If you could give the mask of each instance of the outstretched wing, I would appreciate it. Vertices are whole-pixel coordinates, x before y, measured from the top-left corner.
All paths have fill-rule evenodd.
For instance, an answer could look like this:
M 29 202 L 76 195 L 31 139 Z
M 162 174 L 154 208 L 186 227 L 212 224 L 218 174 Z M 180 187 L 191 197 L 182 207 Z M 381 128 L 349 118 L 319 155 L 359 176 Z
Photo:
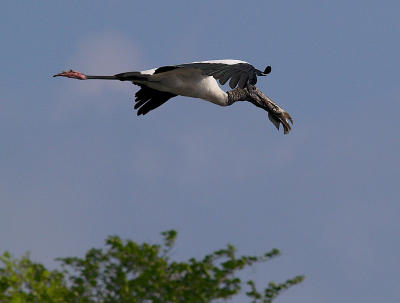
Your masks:
M 137 115 L 144 115 L 150 111 L 162 105 L 171 98 L 177 96 L 171 93 L 159 91 L 140 84 L 140 90 L 136 92 L 135 97 L 135 102 L 134 109 L 137 109 Z
M 178 65 L 175 66 L 179 68 L 184 68 L 186 67 L 200 69 L 205 75 L 212 76 L 217 80 L 223 85 L 229 80 L 229 86 L 233 89 L 237 86 L 243 88 L 247 86 L 247 84 L 255 85 L 257 81 L 257 76 L 265 76 L 266 74 L 257 69 L 250 64 L 244 61 L 236 60 L 213 60 L 209 61 L 196 62 Z

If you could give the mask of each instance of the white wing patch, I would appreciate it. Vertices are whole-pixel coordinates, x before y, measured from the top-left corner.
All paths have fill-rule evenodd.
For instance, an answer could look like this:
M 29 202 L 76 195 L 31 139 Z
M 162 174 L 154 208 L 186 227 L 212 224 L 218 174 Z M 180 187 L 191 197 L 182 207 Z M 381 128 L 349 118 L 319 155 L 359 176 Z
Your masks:
M 140 74 L 153 75 L 155 71 L 157 68 L 155 68 L 151 69 L 142 71 L 140 71 Z
M 242 63 L 249 63 L 244 61 L 238 60 L 229 59 L 225 59 L 223 60 L 210 60 L 206 61 L 190 62 L 193 63 L 219 63 L 223 64 L 232 65 Z

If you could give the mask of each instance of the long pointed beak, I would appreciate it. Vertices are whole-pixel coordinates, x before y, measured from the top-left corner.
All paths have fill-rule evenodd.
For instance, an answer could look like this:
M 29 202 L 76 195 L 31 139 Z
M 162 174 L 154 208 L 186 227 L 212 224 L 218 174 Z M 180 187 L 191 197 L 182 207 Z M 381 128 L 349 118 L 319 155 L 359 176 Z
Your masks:
M 81 80 L 85 80 L 88 78 L 83 73 L 76 71 L 75 71 L 71 69 L 70 71 L 64 71 L 58 74 L 53 75 L 53 77 L 66 77 Z

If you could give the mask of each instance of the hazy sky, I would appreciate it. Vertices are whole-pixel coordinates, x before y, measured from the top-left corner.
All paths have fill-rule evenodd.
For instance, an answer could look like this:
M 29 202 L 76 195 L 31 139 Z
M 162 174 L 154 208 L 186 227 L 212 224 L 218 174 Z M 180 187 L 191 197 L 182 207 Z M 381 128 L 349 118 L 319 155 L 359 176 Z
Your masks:
M 34 259 L 54 267 L 54 257 L 81 255 L 91 247 L 102 246 L 106 237 L 113 234 L 139 241 L 159 242 L 161 231 L 174 228 L 180 233 L 174 255 L 179 259 L 202 255 L 230 243 L 236 245 L 240 253 L 262 253 L 277 246 L 284 255 L 247 273 L 261 286 L 271 279 L 282 280 L 298 274 L 306 274 L 306 281 L 279 297 L 276 302 L 400 302 L 400 244 L 399 121 L 400 101 L 399 75 L 400 34 L 400 1 L 313 1 L 288 1 L 3 1 L 0 10 L 1 59 L 0 88 L 0 253 L 7 249 L 17 256 L 29 250 Z M 260 69 L 272 65 L 272 74 L 258 81 L 258 87 L 284 107 L 294 118 L 295 126 L 289 135 L 278 132 L 269 121 L 265 112 L 247 102 L 224 108 L 200 100 L 178 97 L 140 119 L 131 108 L 135 88 L 128 83 L 50 78 L 52 74 L 71 68 L 90 74 L 112 74 L 192 61 L 229 58 L 246 60 Z

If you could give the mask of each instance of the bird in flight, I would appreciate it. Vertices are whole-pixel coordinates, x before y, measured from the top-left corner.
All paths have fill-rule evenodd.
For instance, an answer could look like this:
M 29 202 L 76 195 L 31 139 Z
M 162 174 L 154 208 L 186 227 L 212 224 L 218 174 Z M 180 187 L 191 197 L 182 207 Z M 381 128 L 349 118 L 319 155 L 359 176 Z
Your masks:
M 212 60 L 165 66 L 142 71 L 125 72 L 109 76 L 100 76 L 88 75 L 72 70 L 62 72 L 52 77 L 65 77 L 82 80 L 96 79 L 129 81 L 140 87 L 135 96 L 135 103 L 134 107 L 137 111 L 137 115 L 144 115 L 163 104 L 170 99 L 178 95 L 202 99 L 221 106 L 228 106 L 237 101 L 248 101 L 268 112 L 268 117 L 278 130 L 281 123 L 286 135 L 291 129 L 289 121 L 293 124 L 291 116 L 268 97 L 255 87 L 258 76 L 265 76 L 271 72 L 271 67 L 267 66 L 263 72 L 246 62 L 238 60 Z M 232 90 L 226 92 L 221 89 L 217 82 L 223 85 L 229 81 Z

